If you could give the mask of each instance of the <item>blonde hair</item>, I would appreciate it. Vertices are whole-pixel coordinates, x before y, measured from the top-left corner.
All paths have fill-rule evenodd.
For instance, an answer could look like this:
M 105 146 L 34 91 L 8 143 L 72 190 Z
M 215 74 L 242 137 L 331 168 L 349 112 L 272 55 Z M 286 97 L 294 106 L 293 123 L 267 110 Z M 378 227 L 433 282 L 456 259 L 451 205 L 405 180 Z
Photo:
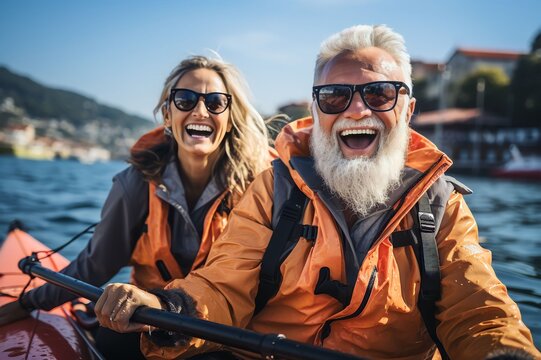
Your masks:
M 331 36 L 321 44 L 319 53 L 316 60 L 316 64 L 314 72 L 314 83 L 316 85 L 326 64 L 335 57 L 346 52 L 350 52 L 369 47 L 376 47 L 386 51 L 393 57 L 403 72 L 407 86 L 412 90 L 411 69 L 410 56 L 406 49 L 405 42 L 402 36 L 385 25 L 358 25 L 343 30 Z
M 174 68 L 166 80 L 157 105 L 154 109 L 154 115 L 161 113 L 164 117 L 169 108 L 168 100 L 171 89 L 175 87 L 182 76 L 191 71 L 198 69 L 207 69 L 215 71 L 221 78 L 228 92 L 232 97 L 229 115 L 232 126 L 231 131 L 226 134 L 223 145 L 220 149 L 221 153 L 213 171 L 220 174 L 219 178 L 229 190 L 236 190 L 244 192 L 249 184 L 257 174 L 269 166 L 269 136 L 264 120 L 251 104 L 248 99 L 248 86 L 240 73 L 234 66 L 219 59 L 200 56 L 193 56 L 184 60 Z

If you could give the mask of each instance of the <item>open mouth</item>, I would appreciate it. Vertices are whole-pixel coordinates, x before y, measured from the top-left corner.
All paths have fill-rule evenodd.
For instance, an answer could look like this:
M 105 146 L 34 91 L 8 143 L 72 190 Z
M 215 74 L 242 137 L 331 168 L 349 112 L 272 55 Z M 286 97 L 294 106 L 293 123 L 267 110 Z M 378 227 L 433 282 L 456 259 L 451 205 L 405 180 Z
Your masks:
M 374 129 L 347 129 L 349 130 L 344 130 L 339 133 L 341 141 L 348 147 L 352 149 L 359 150 L 367 149 L 376 139 L 378 135 L 378 131 Z
M 186 131 L 190 137 L 199 138 L 207 138 L 211 136 L 214 131 L 210 126 L 201 124 L 190 124 L 185 127 Z

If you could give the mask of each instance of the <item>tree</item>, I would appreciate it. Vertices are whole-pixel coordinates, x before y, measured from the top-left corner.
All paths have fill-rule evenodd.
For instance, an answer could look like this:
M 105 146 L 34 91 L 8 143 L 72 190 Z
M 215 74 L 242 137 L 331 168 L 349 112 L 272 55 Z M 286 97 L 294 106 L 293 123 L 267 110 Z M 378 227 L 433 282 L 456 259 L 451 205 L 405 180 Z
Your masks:
M 531 126 L 541 128 L 541 30 L 533 40 L 530 54 L 520 58 L 514 72 L 512 82 L 510 87 L 513 101 L 513 109 L 512 114 L 513 124 L 517 126 Z
M 510 107 L 509 92 L 509 85 L 510 81 L 508 77 L 502 69 L 498 67 L 480 67 L 469 75 L 460 83 L 458 87 L 456 103 L 458 107 L 469 108 L 473 108 L 479 106 L 478 101 L 478 84 L 484 80 L 484 88 L 483 111 L 503 116 L 508 115 Z

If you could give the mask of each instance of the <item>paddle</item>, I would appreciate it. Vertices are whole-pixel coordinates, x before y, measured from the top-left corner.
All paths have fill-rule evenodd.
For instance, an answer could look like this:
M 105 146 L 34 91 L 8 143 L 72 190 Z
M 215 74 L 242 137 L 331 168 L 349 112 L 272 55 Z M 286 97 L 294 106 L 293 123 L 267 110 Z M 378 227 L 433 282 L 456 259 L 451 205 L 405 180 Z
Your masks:
M 169 312 L 162 310 L 145 307 L 140 307 L 135 312 L 130 320 L 136 322 L 153 326 L 166 330 L 184 333 L 184 334 L 260 354 L 264 359 L 312 359 L 316 360 L 341 359 L 359 359 L 359 357 L 286 339 L 284 335 L 270 334 L 262 334 L 247 330 Z M 33 255 L 20 260 L 18 265 L 22 272 L 42 279 L 92 301 L 97 301 L 104 290 L 76 279 L 43 267 Z

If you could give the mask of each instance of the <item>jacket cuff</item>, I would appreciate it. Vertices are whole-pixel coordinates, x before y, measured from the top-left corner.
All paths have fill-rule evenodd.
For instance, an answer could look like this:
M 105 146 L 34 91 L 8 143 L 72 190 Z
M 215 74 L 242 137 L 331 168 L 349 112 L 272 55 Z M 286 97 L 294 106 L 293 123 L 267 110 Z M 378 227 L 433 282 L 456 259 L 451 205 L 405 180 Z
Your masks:
M 180 289 L 165 290 L 161 289 L 150 290 L 149 292 L 155 295 L 160 299 L 162 303 L 166 305 L 168 311 L 173 313 L 182 314 L 191 317 L 197 317 L 196 304 L 192 297 L 182 290 Z M 191 337 L 178 332 L 163 330 L 156 330 L 151 333 L 144 333 L 144 335 L 156 345 L 162 347 L 168 347 L 185 346 L 189 344 Z
M 28 292 L 21 297 L 19 297 L 18 302 L 21 308 L 25 310 L 26 312 L 30 313 L 34 310 L 36 309 L 36 308 L 31 301 L 31 300 L 29 297 Z
M 493 352 L 487 356 L 486 360 L 535 360 L 534 356 L 520 349 L 500 349 Z

